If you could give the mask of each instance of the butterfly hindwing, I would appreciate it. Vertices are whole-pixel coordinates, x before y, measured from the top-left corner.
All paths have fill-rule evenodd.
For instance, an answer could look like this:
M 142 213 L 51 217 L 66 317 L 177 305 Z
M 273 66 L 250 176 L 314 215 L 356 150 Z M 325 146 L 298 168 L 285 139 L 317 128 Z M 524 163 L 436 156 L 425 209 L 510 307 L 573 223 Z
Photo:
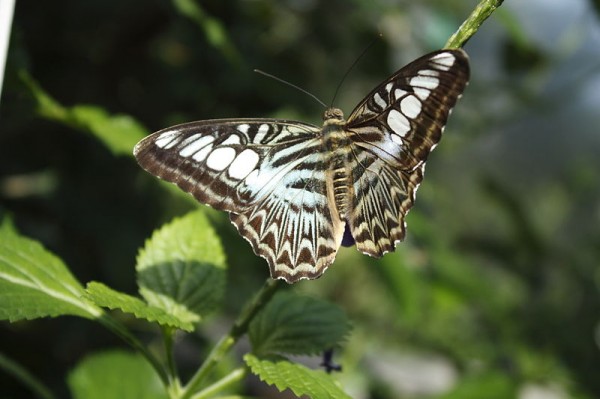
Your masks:
M 349 228 L 358 250 L 371 256 L 380 257 L 384 254 L 394 250 L 396 243 L 403 240 L 405 233 L 405 227 L 404 218 L 412 205 L 417 188 L 423 177 L 422 168 L 417 168 L 411 172 L 392 168 L 387 162 L 364 151 L 358 161 L 359 166 L 355 168 L 352 176 L 355 195 L 353 199 L 352 206 L 348 219 Z
M 300 165 L 288 172 L 268 195 L 262 196 L 260 201 L 246 211 L 231 214 L 231 219 L 241 235 L 250 242 L 255 252 L 268 260 L 272 278 L 282 278 L 291 283 L 303 278 L 315 278 L 321 275 L 334 260 L 341 242 L 345 224 L 338 216 L 332 206 L 327 186 L 326 171 L 320 167 L 324 154 L 318 152 L 303 159 Z

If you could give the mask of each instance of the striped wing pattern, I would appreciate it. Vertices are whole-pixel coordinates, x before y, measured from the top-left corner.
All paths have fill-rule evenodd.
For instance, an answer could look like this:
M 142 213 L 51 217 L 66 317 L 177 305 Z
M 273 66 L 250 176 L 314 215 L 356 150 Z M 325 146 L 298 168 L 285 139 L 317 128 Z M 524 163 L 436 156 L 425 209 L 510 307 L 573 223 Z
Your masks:
M 354 195 L 352 213 L 349 218 L 351 233 L 360 252 L 377 257 L 394 250 L 396 244 L 404 238 L 405 230 L 404 218 L 414 202 L 416 191 L 422 180 L 427 157 L 439 141 L 451 110 L 462 93 L 468 81 L 469 73 L 468 58 L 463 51 L 442 50 L 419 58 L 403 68 L 371 92 L 355 109 L 349 117 L 345 128 L 358 148 L 353 174 Z
M 212 120 L 188 123 L 165 129 L 147 137 L 136 146 L 134 153 L 140 165 L 153 175 L 174 183 L 201 202 L 218 209 L 230 212 L 230 218 L 242 236 L 250 242 L 255 252 L 268 260 L 273 278 L 315 278 L 333 262 L 344 231 L 344 225 L 332 209 L 332 205 L 327 197 L 325 164 L 327 159 L 321 152 L 320 128 L 302 123 L 268 119 L 249 119 L 245 120 Z
M 133 150 L 138 163 L 151 174 L 174 183 L 203 203 L 230 213 L 231 220 L 243 237 L 250 242 L 255 253 L 268 261 L 272 277 L 292 283 L 304 278 L 318 278 L 333 261 L 345 235 L 350 233 L 360 252 L 378 257 L 394 249 L 405 233 L 404 217 L 413 203 L 416 191 L 422 179 L 426 157 L 439 141 L 448 116 L 467 83 L 469 70 L 467 55 L 461 50 L 441 50 L 420 58 L 400 70 L 372 91 L 355 109 L 346 122 L 338 109 L 326 110 L 323 128 L 300 122 L 270 119 L 223 119 L 187 123 L 159 131 L 140 141 Z

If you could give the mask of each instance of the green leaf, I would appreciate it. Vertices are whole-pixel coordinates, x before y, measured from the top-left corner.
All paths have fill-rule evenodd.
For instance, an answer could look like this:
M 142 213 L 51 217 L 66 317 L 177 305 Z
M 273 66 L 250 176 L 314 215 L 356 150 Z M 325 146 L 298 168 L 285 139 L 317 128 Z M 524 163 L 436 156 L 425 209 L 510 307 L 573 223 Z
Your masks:
M 200 316 L 214 310 L 222 300 L 225 282 L 225 256 L 219 240 L 202 211 L 195 211 L 175 220 L 156 231 L 140 252 L 137 259 L 137 277 L 141 295 L 151 304 L 175 315 L 194 313 Z
M 161 399 L 168 398 L 160 380 L 152 368 L 141 356 L 122 351 L 114 350 L 92 355 L 80 362 L 68 375 L 68 383 L 73 398 L 78 399 L 130 398 L 143 399 Z
M 120 114 L 110 115 L 103 109 L 97 106 L 85 105 L 77 105 L 67 109 L 71 120 L 84 130 L 88 131 L 98 138 L 113 154 L 131 156 L 134 147 L 136 143 L 148 134 L 148 131 L 132 117 L 128 115 Z
M 138 318 L 164 325 L 181 329 L 187 331 L 193 331 L 194 327 L 193 324 L 200 320 L 197 314 L 189 312 L 182 311 L 176 314 L 171 314 L 166 312 L 162 309 L 148 304 L 138 298 L 116 291 L 101 283 L 95 282 L 89 282 L 86 288 L 86 298 L 92 301 L 99 306 L 111 309 L 118 309 L 124 312 L 132 314 Z
M 89 132 L 95 136 L 112 152 L 116 155 L 132 155 L 132 150 L 136 143 L 148 134 L 146 129 L 130 116 L 121 114 L 110 115 L 100 107 L 88 105 L 78 105 L 71 107 L 65 107 L 54 99 L 40 87 L 38 83 L 24 71 L 21 71 L 20 76 L 30 92 L 37 106 L 36 112 L 42 117 L 62 123 L 72 128 Z
M 4 223 L 0 231 L 0 319 L 13 321 L 43 317 L 54 317 L 62 315 L 73 315 L 88 318 L 96 318 L 102 314 L 102 310 L 82 298 L 83 288 L 70 272 L 61 260 L 34 240 L 18 235 L 11 226 Z
M 249 336 L 254 352 L 263 355 L 275 353 L 304 354 L 308 355 L 320 353 L 325 350 L 339 345 L 350 330 L 350 324 L 344 312 L 336 305 L 309 297 L 286 293 L 279 293 L 271 301 L 251 323 L 249 329 Z
M 278 390 L 282 391 L 289 389 L 298 397 L 305 395 L 311 398 L 324 399 L 329 399 L 350 398 L 338 385 L 332 376 L 320 370 L 311 370 L 304 366 L 290 362 L 286 360 L 272 360 L 260 359 L 250 354 L 246 354 L 243 358 L 251 371 L 258 376 L 261 380 L 270 385 L 274 385 Z

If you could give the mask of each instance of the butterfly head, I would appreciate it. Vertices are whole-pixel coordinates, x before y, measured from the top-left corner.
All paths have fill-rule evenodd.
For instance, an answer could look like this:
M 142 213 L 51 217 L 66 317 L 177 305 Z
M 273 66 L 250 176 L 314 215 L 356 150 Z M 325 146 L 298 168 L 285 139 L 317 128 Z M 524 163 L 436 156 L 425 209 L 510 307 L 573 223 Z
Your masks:
M 324 124 L 326 125 L 332 123 L 339 123 L 340 121 L 344 121 L 344 116 L 343 111 L 337 108 L 329 108 L 324 112 L 323 116 Z

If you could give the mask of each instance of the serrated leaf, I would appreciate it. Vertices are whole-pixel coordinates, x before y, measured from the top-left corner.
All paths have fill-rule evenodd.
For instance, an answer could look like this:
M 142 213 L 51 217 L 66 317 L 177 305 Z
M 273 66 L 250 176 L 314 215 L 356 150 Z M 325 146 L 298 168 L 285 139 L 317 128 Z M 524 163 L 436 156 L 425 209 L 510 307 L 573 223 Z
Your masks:
M 225 282 L 225 256 L 219 240 L 202 211 L 195 211 L 175 220 L 156 231 L 140 252 L 137 259 L 137 277 L 140 293 L 150 304 L 163 309 L 168 313 L 177 314 L 187 312 L 192 312 L 200 316 L 214 310 L 222 300 Z
M 0 319 L 13 321 L 43 317 L 54 317 L 62 315 L 71 315 L 89 318 L 96 318 L 102 314 L 102 310 L 82 298 L 83 288 L 69 271 L 60 258 L 48 251 L 36 241 L 19 235 L 8 224 L 0 228 Z
M 182 311 L 175 313 L 167 313 L 162 309 L 148 304 L 138 298 L 116 291 L 101 283 L 95 282 L 89 282 L 86 288 L 86 297 L 97 305 L 102 307 L 106 307 L 112 310 L 117 309 L 134 315 L 138 318 L 164 325 L 181 329 L 187 331 L 193 331 L 194 324 L 200 320 L 197 314 L 189 312 Z
M 331 375 L 319 370 L 312 370 L 304 366 L 290 362 L 286 360 L 272 360 L 260 359 L 251 354 L 247 354 L 243 358 L 253 374 L 256 374 L 261 380 L 270 385 L 274 385 L 278 390 L 282 391 L 289 389 L 298 397 L 305 395 L 311 398 L 320 399 L 351 399 L 338 385 Z
M 249 327 L 249 336 L 254 353 L 263 355 L 275 353 L 303 354 L 308 355 L 320 353 L 325 350 L 339 345 L 350 330 L 350 324 L 344 312 L 336 305 L 310 297 L 297 295 L 289 293 L 278 293 L 256 318 L 251 323 Z
M 68 375 L 68 384 L 73 398 L 78 399 L 132 398 L 141 399 L 165 399 L 167 396 L 159 378 L 152 368 L 141 356 L 122 351 L 113 350 L 91 355 L 79 363 Z
M 121 114 L 111 115 L 100 107 L 89 105 L 78 105 L 71 107 L 65 107 L 45 92 L 35 80 L 24 71 L 20 71 L 20 78 L 25 83 L 37 105 L 37 112 L 39 116 L 62 123 L 73 128 L 93 134 L 111 151 L 116 155 L 124 155 L 131 156 L 133 148 L 137 142 L 147 135 L 148 131 L 131 116 Z

